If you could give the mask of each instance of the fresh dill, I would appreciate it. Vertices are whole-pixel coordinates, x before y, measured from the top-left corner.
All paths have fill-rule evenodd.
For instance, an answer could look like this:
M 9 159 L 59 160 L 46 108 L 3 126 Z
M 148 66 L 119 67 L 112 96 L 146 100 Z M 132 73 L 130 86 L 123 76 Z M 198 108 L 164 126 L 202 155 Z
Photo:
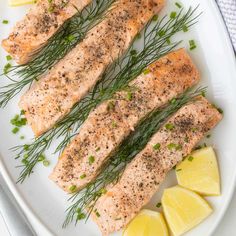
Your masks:
M 4 69 L 4 73 L 0 76 L 4 76 L 10 80 L 10 83 L 0 88 L 0 107 L 6 106 L 10 100 L 14 97 L 26 86 L 30 87 L 34 81 L 36 81 L 48 70 L 57 62 L 61 59 L 83 39 L 88 31 L 100 21 L 107 10 L 115 0 L 94 0 L 91 4 L 78 13 L 70 19 L 65 22 L 61 28 L 48 42 L 45 46 L 38 51 L 34 52 L 35 56 L 31 61 L 23 65 L 13 66 L 8 63 L 10 66 Z M 17 76 L 18 80 L 11 79 L 13 76 Z
M 201 92 L 206 90 L 206 88 L 198 88 L 194 90 L 192 89 L 187 90 L 181 95 L 177 98 L 175 103 L 170 103 L 165 107 L 161 109 L 156 110 L 145 119 L 141 123 L 136 129 L 134 133 L 127 138 L 122 144 L 116 153 L 112 157 L 96 180 L 90 183 L 81 191 L 73 194 L 69 199 L 73 204 L 67 209 L 67 215 L 63 225 L 65 227 L 74 220 L 75 220 L 77 224 L 78 219 L 77 216 L 78 208 L 81 213 L 87 211 L 87 220 L 93 210 L 95 204 L 98 199 L 102 194 L 106 188 L 108 184 L 116 182 L 125 168 L 128 163 L 144 148 L 150 139 L 158 130 L 166 119 L 178 111 L 181 107 L 190 102 L 193 102 L 197 96 L 201 95 Z
M 177 46 L 181 42 L 178 42 L 167 44 L 167 40 L 176 33 L 182 30 L 183 25 L 187 25 L 189 28 L 194 24 L 195 24 L 199 15 L 195 15 L 197 7 L 195 9 L 189 8 L 185 14 L 182 9 L 177 15 L 175 19 L 171 19 L 167 16 L 156 22 L 150 21 L 145 28 L 143 32 L 144 37 L 142 49 L 136 51 L 133 45 L 122 59 L 118 60 L 106 70 L 102 77 L 93 90 L 83 99 L 79 103 L 75 105 L 70 114 L 68 114 L 65 118 L 58 122 L 56 126 L 39 137 L 35 139 L 32 143 L 28 144 L 28 148 L 27 152 L 30 156 L 26 165 L 24 165 L 19 177 L 18 182 L 23 182 L 32 172 L 34 167 L 38 162 L 39 156 L 45 152 L 50 146 L 53 140 L 63 137 L 55 152 L 62 151 L 78 131 L 79 128 L 89 115 L 90 111 L 102 102 L 110 98 L 119 90 L 127 88 L 129 82 L 134 79 L 143 72 L 146 67 L 153 62 L 163 56 Z M 25 154 L 24 145 L 13 147 L 13 151 L 17 151 L 16 158 L 19 158 Z M 166 32 L 163 36 L 158 35 L 160 31 Z

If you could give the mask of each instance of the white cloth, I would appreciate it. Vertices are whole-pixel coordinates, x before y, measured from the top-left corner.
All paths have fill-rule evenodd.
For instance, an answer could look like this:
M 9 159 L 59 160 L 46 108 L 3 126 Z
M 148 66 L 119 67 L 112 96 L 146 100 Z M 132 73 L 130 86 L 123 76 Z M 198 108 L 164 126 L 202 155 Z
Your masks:
M 218 5 L 220 9 L 224 19 L 230 35 L 235 51 L 236 53 L 236 0 L 217 0 Z

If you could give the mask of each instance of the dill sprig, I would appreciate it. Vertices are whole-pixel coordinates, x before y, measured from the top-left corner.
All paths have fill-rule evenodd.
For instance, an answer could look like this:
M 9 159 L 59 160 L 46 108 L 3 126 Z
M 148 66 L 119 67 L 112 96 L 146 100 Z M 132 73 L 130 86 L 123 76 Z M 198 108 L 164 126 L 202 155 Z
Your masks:
M 28 158 L 21 167 L 23 167 L 17 182 L 23 182 L 32 172 L 34 167 L 38 162 L 39 157 L 48 149 L 53 139 L 63 138 L 57 147 L 55 152 L 63 150 L 77 132 L 81 125 L 87 118 L 91 110 L 95 108 L 97 105 L 113 96 L 116 91 L 127 88 L 129 82 L 136 78 L 147 66 L 170 51 L 177 46 L 181 42 L 174 42 L 169 45 L 169 39 L 178 32 L 182 30 L 184 25 L 189 28 L 196 23 L 199 14 L 195 16 L 197 8 L 189 8 L 185 14 L 182 9 L 177 15 L 175 19 L 165 16 L 158 22 L 150 21 L 143 31 L 144 40 L 142 47 L 138 52 L 133 44 L 123 58 L 117 61 L 105 71 L 102 77 L 93 90 L 83 99 L 79 103 L 75 105 L 70 114 L 60 121 L 57 124 L 54 128 L 48 131 L 41 136 L 37 138 L 31 143 L 27 145 L 27 149 L 26 151 L 24 145 L 14 147 L 12 150 L 18 152 L 16 158 L 22 157 L 26 152 Z
M 66 21 L 56 34 L 50 39 L 44 47 L 39 50 L 34 52 L 35 57 L 29 62 L 23 65 L 13 66 L 9 69 L 7 73 L 2 74 L 2 76 L 6 76 L 11 82 L 8 84 L 0 88 L 0 107 L 6 106 L 10 100 L 14 97 L 26 86 L 30 87 L 34 81 L 36 81 L 49 69 L 57 62 L 61 59 L 83 39 L 88 31 L 98 23 L 102 19 L 105 12 L 111 5 L 116 0 L 94 0 L 91 4 L 78 13 L 70 19 Z M 17 80 L 12 79 L 13 76 L 17 76 Z
M 156 133 L 161 126 L 165 120 L 176 112 L 184 105 L 190 102 L 194 101 L 195 98 L 205 92 L 206 88 L 198 88 L 194 90 L 190 89 L 188 90 L 178 97 L 170 101 L 168 105 L 164 108 L 156 110 L 140 123 L 135 132 L 128 137 L 123 143 L 118 150 L 113 156 L 108 163 L 101 173 L 94 182 L 89 183 L 83 190 L 72 195 L 69 199 L 69 201 L 74 202 L 67 210 L 67 215 L 62 227 L 65 227 L 75 219 L 76 224 L 80 218 L 78 217 L 82 211 L 85 217 L 85 210 L 87 213 L 86 218 L 88 218 L 93 210 L 94 206 L 96 202 L 102 194 L 106 192 L 106 186 L 119 180 L 119 178 L 126 166 L 146 145 L 150 139 L 152 135 Z

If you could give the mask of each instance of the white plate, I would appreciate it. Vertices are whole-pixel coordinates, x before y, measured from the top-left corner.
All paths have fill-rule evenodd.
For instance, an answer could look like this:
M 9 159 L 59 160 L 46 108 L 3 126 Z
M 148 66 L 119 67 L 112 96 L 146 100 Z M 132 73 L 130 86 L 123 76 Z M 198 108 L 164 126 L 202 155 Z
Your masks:
M 178 38 L 193 39 L 197 42 L 197 49 L 190 53 L 201 72 L 202 78 L 202 84 L 209 86 L 209 98 L 224 109 L 224 119 L 220 124 L 212 133 L 212 138 L 206 142 L 213 144 L 217 151 L 221 173 L 222 185 L 222 196 L 207 198 L 214 209 L 214 213 L 203 223 L 187 234 L 188 236 L 211 235 L 222 217 L 227 207 L 235 185 L 236 173 L 236 153 L 235 149 L 236 131 L 236 66 L 233 52 L 228 35 L 214 0 L 182 0 L 185 6 L 200 4 L 200 10 L 204 12 L 199 23 L 191 31 L 186 34 L 180 34 Z M 64 231 L 61 226 L 65 216 L 64 212 L 67 206 L 67 200 L 68 196 L 63 192 L 47 178 L 53 167 L 56 162 L 57 158 L 50 158 L 53 164 L 49 167 L 38 166 L 31 178 L 21 185 L 14 184 L 19 173 L 19 169 L 16 169 L 17 162 L 13 159 L 9 148 L 20 143 L 19 135 L 12 135 L 11 130 L 10 119 L 18 112 L 17 103 L 19 96 L 15 100 L 10 103 L 6 109 L 0 111 L 0 151 L 2 163 L 0 161 L 0 169 L 10 188 L 34 226 L 35 226 L 39 236 L 55 235 L 62 236 L 71 235 L 92 236 L 101 235 L 96 225 L 90 221 L 86 224 L 81 222 L 75 228 L 73 224 Z M 11 25 L 25 14 L 27 7 L 12 8 L 8 7 L 6 1 L 0 1 L 0 22 L 4 19 L 10 20 L 10 25 L 4 25 L 0 23 L 0 37 L 1 39 L 7 36 Z M 173 173 L 170 173 L 162 187 L 174 185 L 176 181 Z M 6 53 L 0 48 L 0 63 L 1 69 L 6 62 L 5 57 Z M 32 133 L 28 127 L 21 131 L 28 139 L 32 137 Z M 162 190 L 160 190 L 152 202 L 157 202 L 160 197 Z M 163 12 L 170 12 L 169 3 Z M 187 40 L 184 46 L 188 47 Z M 5 83 L 1 79 L 0 84 Z M 173 6 L 175 1 L 171 1 Z M 152 207 L 151 202 L 148 207 Z

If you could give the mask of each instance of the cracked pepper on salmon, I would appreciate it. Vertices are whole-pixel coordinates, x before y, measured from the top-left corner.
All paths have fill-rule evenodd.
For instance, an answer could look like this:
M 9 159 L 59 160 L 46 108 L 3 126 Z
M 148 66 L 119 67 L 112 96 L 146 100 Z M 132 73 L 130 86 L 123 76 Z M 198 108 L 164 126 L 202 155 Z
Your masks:
M 32 128 L 36 136 L 40 135 L 51 128 L 70 111 L 74 104 L 81 100 L 95 85 L 98 81 L 106 68 L 128 49 L 135 36 L 143 27 L 164 5 L 164 0 L 117 0 L 109 11 L 104 19 L 92 29 L 88 33 L 84 40 L 73 49 L 58 63 L 51 69 L 47 75 L 34 84 L 32 88 L 23 96 L 20 102 L 20 106 L 25 112 L 28 123 Z
M 146 146 L 131 162 L 126 168 L 119 181 L 115 185 L 107 187 L 107 192 L 99 198 L 94 207 L 93 218 L 100 228 L 104 236 L 108 235 L 125 227 L 135 216 L 141 209 L 144 206 L 148 203 L 163 181 L 167 173 L 186 156 L 189 155 L 195 146 L 206 134 L 210 130 L 221 120 L 222 116 L 214 106 L 209 103 L 204 97 L 199 97 L 196 101 L 183 107 L 173 116 L 163 126 L 151 139 Z M 170 127 L 169 124 L 174 128 L 171 130 L 165 127 Z
M 82 10 L 85 6 L 89 4 L 92 0 L 55 0 L 51 1 L 47 0 L 38 0 L 36 4 L 31 8 L 24 18 L 17 23 L 10 34 L 8 38 L 2 41 L 2 46 L 19 64 L 23 64 L 28 62 L 32 57 L 36 51 L 46 44 L 49 39 L 55 34 L 65 21 L 75 15 L 77 12 Z
M 121 143 L 135 128 L 142 119 L 156 109 L 168 103 L 172 99 L 194 85 L 199 81 L 199 73 L 184 49 L 180 49 L 166 55 L 149 66 L 143 73 L 130 83 L 130 89 L 123 91 L 117 92 L 112 99 L 104 102 L 98 106 L 95 110 L 91 112 L 88 118 L 81 127 L 80 132 L 64 151 L 58 162 L 58 163 L 50 177 L 54 181 L 63 189 L 69 192 L 71 186 L 76 186 L 76 189 L 79 190 L 96 178 L 104 164 Z

